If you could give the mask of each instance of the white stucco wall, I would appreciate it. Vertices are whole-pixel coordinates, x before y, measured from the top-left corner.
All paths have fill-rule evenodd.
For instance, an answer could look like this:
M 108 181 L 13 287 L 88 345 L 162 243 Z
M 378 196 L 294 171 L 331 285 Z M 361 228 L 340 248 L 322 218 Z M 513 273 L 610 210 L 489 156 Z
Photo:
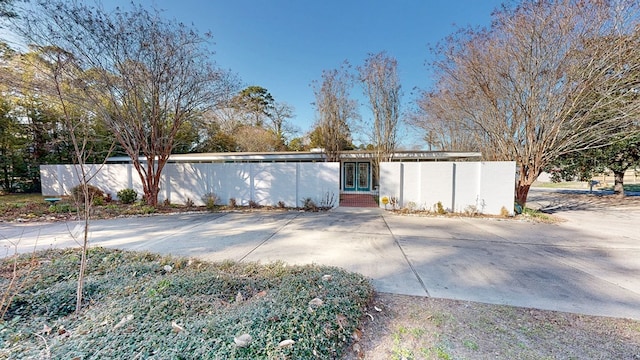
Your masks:
M 261 205 L 275 205 L 281 200 L 289 207 L 300 206 L 304 198 L 311 198 L 319 205 L 327 203 L 326 198 L 334 198 L 333 206 L 338 206 L 339 192 L 339 163 L 317 163 L 178 163 L 166 164 L 162 174 L 159 201 L 169 199 L 172 203 L 183 204 L 189 199 L 196 204 L 203 205 L 202 196 L 212 192 L 219 198 L 218 203 L 227 204 L 231 198 L 235 198 L 238 205 L 246 205 L 252 200 Z M 131 164 L 108 164 L 101 167 L 95 166 L 88 166 L 92 175 L 89 183 L 101 189 L 116 199 L 118 191 L 127 188 L 134 188 L 140 195 L 143 193 L 140 178 Z M 42 194 L 46 196 L 54 196 L 69 195 L 72 188 L 80 183 L 75 165 L 43 165 L 39 168 L 41 172 Z
M 403 208 L 411 205 L 424 210 L 433 210 L 436 203 L 441 202 L 446 211 L 455 212 L 463 212 L 475 209 L 479 212 L 486 214 L 500 214 L 503 207 L 512 213 L 514 200 L 515 170 L 515 162 L 390 162 L 381 164 L 380 189 L 380 196 L 395 197 L 398 201 L 398 207 Z

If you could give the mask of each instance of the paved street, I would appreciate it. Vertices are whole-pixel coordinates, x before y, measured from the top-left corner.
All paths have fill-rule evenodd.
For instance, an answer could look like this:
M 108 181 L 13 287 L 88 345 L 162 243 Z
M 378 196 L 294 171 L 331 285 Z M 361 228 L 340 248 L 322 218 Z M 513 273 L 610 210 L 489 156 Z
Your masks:
M 292 264 L 315 263 L 339 266 L 369 276 L 378 291 L 522 306 L 589 314 L 640 319 L 640 208 L 563 210 L 555 214 L 567 220 L 557 225 L 500 219 L 453 218 L 401 216 L 374 209 L 340 208 L 326 213 L 278 212 L 181 214 L 96 221 L 91 222 L 91 245 L 197 257 L 208 260 L 269 261 L 282 260 Z M 78 246 L 69 234 L 79 230 L 74 223 L 34 224 L 13 224 L 1 223 L 0 236 L 5 247 L 3 256 L 14 251 L 29 252 L 36 248 Z

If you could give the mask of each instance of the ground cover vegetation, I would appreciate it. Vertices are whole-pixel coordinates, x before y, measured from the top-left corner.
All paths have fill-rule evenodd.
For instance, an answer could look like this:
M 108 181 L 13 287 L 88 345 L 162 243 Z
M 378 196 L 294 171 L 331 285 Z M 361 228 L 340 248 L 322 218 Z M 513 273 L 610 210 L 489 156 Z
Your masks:
M 81 253 L 78 249 L 50 250 L 4 259 L 0 263 L 0 289 L 11 294 L 2 298 L 3 319 L 0 323 L 0 357 L 15 359 L 83 358 L 231 359 L 340 358 L 346 350 L 372 296 L 372 287 L 365 277 L 335 268 L 323 266 L 290 266 L 280 263 L 261 265 L 254 263 L 209 263 L 183 258 L 165 257 L 152 254 L 94 248 L 89 250 L 87 260 L 84 311 L 74 316 L 76 283 L 75 273 L 68 270 L 77 266 Z

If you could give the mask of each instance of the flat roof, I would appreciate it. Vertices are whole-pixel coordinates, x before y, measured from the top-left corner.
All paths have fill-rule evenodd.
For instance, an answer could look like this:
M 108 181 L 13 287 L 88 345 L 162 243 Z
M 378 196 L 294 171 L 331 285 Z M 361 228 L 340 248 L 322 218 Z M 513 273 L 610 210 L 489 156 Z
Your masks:
M 179 163 L 200 162 L 204 163 L 213 162 L 303 162 L 326 161 L 326 156 L 324 152 L 318 151 L 312 151 L 308 152 L 240 152 L 171 154 L 168 161 L 170 163 Z M 421 160 L 428 161 L 448 161 L 468 159 L 478 159 L 482 156 L 480 152 L 454 152 L 432 151 L 403 151 L 395 151 L 392 157 L 392 161 L 413 160 L 417 161 Z M 340 153 L 340 158 L 342 161 L 354 159 L 373 159 L 376 153 L 372 151 L 345 151 Z M 131 159 L 127 156 L 108 157 L 107 163 L 129 163 Z M 140 157 L 140 161 L 146 161 L 145 157 Z

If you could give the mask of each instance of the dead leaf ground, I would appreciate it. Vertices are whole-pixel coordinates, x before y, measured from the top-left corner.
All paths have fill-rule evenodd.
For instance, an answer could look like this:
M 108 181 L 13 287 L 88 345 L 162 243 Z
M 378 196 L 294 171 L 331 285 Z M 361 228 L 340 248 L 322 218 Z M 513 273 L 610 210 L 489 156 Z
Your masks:
M 421 359 L 640 359 L 640 321 L 624 319 L 590 316 L 542 310 L 451 300 L 378 293 L 371 305 L 360 332 L 359 341 L 355 341 L 344 360 Z

